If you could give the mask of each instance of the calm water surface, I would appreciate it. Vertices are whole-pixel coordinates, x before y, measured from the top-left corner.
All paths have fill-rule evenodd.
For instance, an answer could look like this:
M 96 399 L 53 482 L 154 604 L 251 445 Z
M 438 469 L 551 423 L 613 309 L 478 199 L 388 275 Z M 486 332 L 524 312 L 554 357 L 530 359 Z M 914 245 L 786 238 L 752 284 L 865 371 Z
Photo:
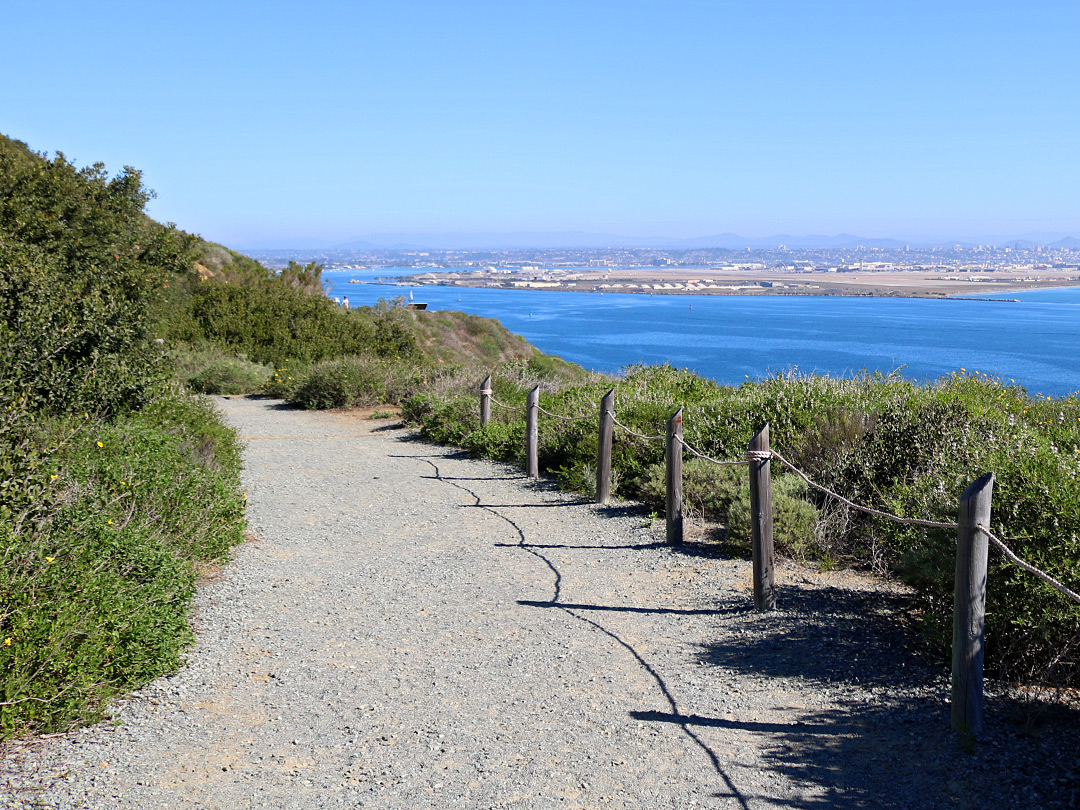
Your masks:
M 1080 288 L 1004 293 L 1002 297 L 1023 299 L 1018 303 L 998 301 L 780 296 L 679 296 L 430 287 L 415 287 L 415 300 L 428 302 L 429 309 L 455 309 L 496 319 L 547 353 L 555 354 L 594 370 L 612 372 L 634 363 L 671 363 L 731 385 L 793 368 L 808 372 L 845 376 L 863 370 L 888 372 L 898 369 L 911 379 L 930 380 L 961 368 L 1015 380 L 1033 393 L 1061 395 L 1080 390 Z M 353 306 L 375 303 L 379 299 L 407 295 L 410 289 L 392 285 L 348 283 L 351 278 L 366 279 L 418 272 L 414 270 L 382 270 L 373 272 L 335 271 L 324 273 L 331 296 L 347 296 Z

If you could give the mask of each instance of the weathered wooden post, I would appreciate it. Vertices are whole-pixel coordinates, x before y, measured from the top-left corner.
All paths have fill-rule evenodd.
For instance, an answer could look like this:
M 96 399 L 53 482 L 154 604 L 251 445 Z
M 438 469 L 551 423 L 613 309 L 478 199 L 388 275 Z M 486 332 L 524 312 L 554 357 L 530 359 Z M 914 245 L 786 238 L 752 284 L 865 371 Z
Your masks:
M 610 499 L 612 447 L 614 424 L 614 389 L 610 389 L 601 400 L 600 409 L 597 466 L 596 503 L 605 504 Z
M 538 478 L 538 419 L 540 386 L 538 385 L 528 393 L 527 408 L 527 447 L 526 470 L 528 478 Z
M 751 440 L 746 451 L 749 464 L 753 570 L 753 598 L 756 609 L 762 612 L 776 609 L 774 573 L 773 518 L 771 490 L 771 459 L 769 455 L 769 428 L 767 423 Z
M 480 391 L 480 417 L 481 427 L 486 427 L 490 421 L 492 388 L 492 379 L 489 374 L 481 384 Z
M 983 731 L 983 676 L 985 611 L 988 557 L 988 536 L 977 525 L 989 527 L 994 475 L 988 472 L 971 484 L 962 495 L 959 504 L 958 535 L 956 558 L 952 660 L 951 716 L 953 729 L 975 734 Z
M 671 418 L 667 424 L 665 455 L 666 455 L 666 539 L 668 543 L 681 543 L 683 539 L 683 485 L 682 462 L 683 411 L 681 407 Z

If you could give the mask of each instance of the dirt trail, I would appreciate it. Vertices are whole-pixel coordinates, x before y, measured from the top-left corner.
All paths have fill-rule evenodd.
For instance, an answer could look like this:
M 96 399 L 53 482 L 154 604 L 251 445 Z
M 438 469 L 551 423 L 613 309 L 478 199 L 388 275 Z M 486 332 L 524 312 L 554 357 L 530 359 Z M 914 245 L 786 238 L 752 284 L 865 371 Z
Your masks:
M 854 578 L 780 567 L 780 611 L 759 616 L 749 602 L 749 563 L 664 545 L 662 524 L 620 506 L 599 508 L 525 479 L 517 469 L 468 459 L 456 451 L 423 444 L 410 431 L 349 415 L 290 411 L 263 399 L 224 398 L 220 408 L 248 442 L 245 477 L 254 540 L 198 595 L 197 640 L 186 668 L 118 705 L 112 722 L 9 750 L 0 778 L 9 806 L 117 808 L 538 808 L 1007 807 L 1020 797 L 1048 806 L 1075 807 L 1060 784 L 1051 796 L 1027 793 L 1029 777 L 1002 774 L 996 752 L 1012 744 L 1011 732 L 976 757 L 966 757 L 949 735 L 944 674 L 917 662 L 896 616 L 907 607 L 902 594 Z

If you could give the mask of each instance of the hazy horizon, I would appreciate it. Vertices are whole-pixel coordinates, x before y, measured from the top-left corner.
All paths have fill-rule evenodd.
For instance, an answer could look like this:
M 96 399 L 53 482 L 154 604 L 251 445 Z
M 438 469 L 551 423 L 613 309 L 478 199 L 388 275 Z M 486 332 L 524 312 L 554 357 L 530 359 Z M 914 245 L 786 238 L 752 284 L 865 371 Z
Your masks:
M 1080 88 L 1080 4 L 1049 3 L 1021 6 L 1000 0 L 882 2 L 778 0 L 765 4 L 687 0 L 658 4 L 641 0 L 441 3 L 430 0 L 377 3 L 318 0 L 299 6 L 238 0 L 173 5 L 56 0 L 43 25 L 40 5 L 18 0 L 6 5 L 1 33 L 6 69 L 3 132 L 43 152 L 62 151 L 80 166 L 102 160 L 111 174 L 134 165 L 158 196 L 149 206 L 150 215 L 229 246 L 278 243 L 341 244 L 380 234 L 598 234 L 629 238 L 684 240 L 732 233 L 755 239 L 777 235 L 849 234 L 919 243 L 1011 241 L 1032 233 L 1080 234 L 1080 163 L 1074 156 L 1080 109 L 1072 102 Z
M 657 249 L 686 250 L 706 248 L 740 250 L 749 248 L 755 250 L 771 249 L 780 245 L 797 250 L 838 249 L 863 244 L 870 247 L 888 246 L 920 248 L 983 245 L 1005 247 L 1018 243 L 1029 243 L 1048 247 L 1068 239 L 1080 240 L 1080 232 L 1018 234 L 1012 237 L 954 238 L 927 240 L 887 236 L 870 236 L 847 233 L 833 234 L 771 234 L 760 236 L 733 234 L 704 235 L 682 239 L 657 235 L 643 236 L 592 233 L 585 231 L 557 232 L 470 232 L 370 234 L 343 241 L 331 242 L 323 240 L 286 238 L 234 244 L 233 248 L 249 250 L 397 250 L 574 249 Z

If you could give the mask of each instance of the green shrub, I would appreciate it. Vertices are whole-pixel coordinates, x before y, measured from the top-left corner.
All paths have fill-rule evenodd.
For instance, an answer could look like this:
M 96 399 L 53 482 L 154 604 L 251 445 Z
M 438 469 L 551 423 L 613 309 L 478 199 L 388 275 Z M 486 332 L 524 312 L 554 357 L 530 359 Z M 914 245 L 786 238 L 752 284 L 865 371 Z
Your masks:
M 260 389 L 261 393 L 271 397 L 287 400 L 291 400 L 306 378 L 310 368 L 308 364 L 301 362 L 295 362 L 287 358 L 276 368 L 272 370 Z
M 198 393 L 239 395 L 261 392 L 265 384 L 275 372 L 263 365 L 250 362 L 245 356 L 229 354 L 210 344 L 197 347 L 182 344 L 167 353 L 177 378 L 182 381 L 192 390 Z
M 30 731 L 63 730 L 70 722 L 99 718 L 109 697 L 174 670 L 180 665 L 179 652 L 191 639 L 184 609 L 194 589 L 194 569 L 163 549 L 160 536 L 143 523 L 103 517 L 93 503 L 82 502 L 56 515 L 41 529 L 16 537 L 5 526 L 4 549 L 0 558 L 0 589 L 5 607 L 0 658 L 5 706 L 0 707 L 0 732 L 3 736 Z
M 185 394 L 169 383 L 171 364 L 155 337 L 171 307 L 184 300 L 191 286 L 194 238 L 153 222 L 142 213 L 150 194 L 133 168 L 110 179 L 100 164 L 78 170 L 59 154 L 51 161 L 0 135 L 0 346 L 0 604 L 0 736 L 62 729 L 100 715 L 111 696 L 179 667 L 181 649 L 191 638 L 186 616 L 199 564 L 223 559 L 243 534 L 243 498 L 239 491 L 240 446 L 208 403 Z
M 319 363 L 312 367 L 289 398 L 291 403 L 308 409 L 353 407 L 400 403 L 425 388 L 426 378 L 424 372 L 415 365 L 369 357 L 348 356 Z
M 413 358 L 420 356 L 416 342 L 406 326 L 388 313 L 379 313 L 369 308 L 343 309 L 324 297 L 284 283 L 266 283 L 258 285 L 232 285 L 209 281 L 198 284 L 185 304 L 185 311 L 172 322 L 170 338 L 193 344 L 209 342 L 230 353 L 246 356 L 255 362 L 278 367 L 286 361 L 307 364 L 349 355 Z
M 831 562 L 829 550 L 817 543 L 816 530 L 818 519 L 818 509 L 806 500 L 807 487 L 801 480 L 793 476 L 773 476 L 772 485 L 773 529 L 774 547 L 778 553 L 798 559 Z M 750 546 L 752 518 L 748 488 L 745 495 L 733 502 L 729 510 L 727 527 L 729 539 Z
M 11 419 L 1 434 L 6 484 L 0 494 L 0 631 L 0 735 L 53 731 L 100 716 L 110 697 L 178 668 L 181 649 L 192 639 L 186 621 L 199 563 L 225 560 L 230 548 L 242 539 L 244 501 L 239 489 L 240 447 L 233 432 L 223 426 L 208 402 L 173 391 L 139 411 L 108 423 L 76 417 L 48 421 Z M 31 498 L 38 508 L 26 509 Z
M 729 513 L 735 503 L 749 498 L 748 483 L 745 468 L 721 467 L 700 459 L 691 459 L 683 465 L 683 488 L 684 504 L 691 515 L 702 516 L 728 524 Z M 643 478 L 640 491 L 642 500 L 651 508 L 657 511 L 664 511 L 667 496 L 666 467 L 662 462 L 651 466 Z
M 270 369 L 238 357 L 231 360 L 217 360 L 187 379 L 188 386 L 195 392 L 209 394 L 225 394 L 236 395 L 259 392 L 272 373 Z
M 491 421 L 486 427 L 476 427 L 461 437 L 459 444 L 474 456 L 507 461 L 525 462 L 525 425 L 522 421 L 504 422 Z
M 702 459 L 691 459 L 683 465 L 683 503 L 690 515 L 716 520 L 724 524 L 729 542 L 744 549 L 750 549 L 751 517 L 749 483 L 745 467 L 718 466 Z M 807 487 L 800 479 L 789 475 L 774 475 L 772 479 L 773 525 L 774 545 L 778 553 L 804 560 L 824 558 L 825 554 L 816 542 L 815 533 L 818 516 L 816 507 L 807 501 Z M 653 465 L 644 480 L 641 490 L 644 502 L 657 511 L 663 511 L 666 503 L 666 474 L 664 465 Z
M 80 411 L 106 415 L 137 408 L 154 396 L 167 375 L 161 352 L 151 339 L 152 319 L 170 279 L 190 272 L 191 237 L 149 221 L 142 211 L 151 194 L 142 187 L 140 174 L 129 167 L 111 180 L 100 163 L 81 170 L 69 164 L 61 153 L 49 161 L 0 136 L 0 309 L 0 377 L 27 395 L 31 411 L 58 414 Z

